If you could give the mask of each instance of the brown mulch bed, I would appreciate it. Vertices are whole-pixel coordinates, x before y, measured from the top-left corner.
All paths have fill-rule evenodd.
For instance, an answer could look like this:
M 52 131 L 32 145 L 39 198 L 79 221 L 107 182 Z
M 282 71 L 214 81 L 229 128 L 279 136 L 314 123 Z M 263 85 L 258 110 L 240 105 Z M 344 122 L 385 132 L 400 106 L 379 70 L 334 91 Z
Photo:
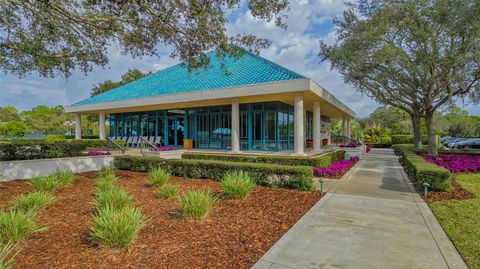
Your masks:
M 423 200 L 428 203 L 437 201 L 448 200 L 464 200 L 474 198 L 474 195 L 461 187 L 457 182 L 456 179 L 456 175 L 453 175 L 451 179 L 452 187 L 452 192 L 448 192 L 430 191 L 428 192 L 428 196 L 426 199 L 423 195 L 423 188 L 422 190 L 418 189 L 418 190 L 422 195 Z
M 31 191 L 31 186 L 28 184 L 23 180 L 14 180 L 16 181 L 0 182 L 0 209 L 6 209 L 11 206 L 11 202 L 14 197 L 27 193 Z
M 135 199 L 135 204 L 141 207 L 144 215 L 148 218 L 148 222 L 129 249 L 101 249 L 89 240 L 89 230 L 93 223 L 92 215 L 94 208 L 92 203 L 96 173 L 81 173 L 74 185 L 55 191 L 56 201 L 39 215 L 39 223 L 48 226 L 48 231 L 35 234 L 26 240 L 15 260 L 15 268 L 249 268 L 296 222 L 321 198 L 320 191 L 309 192 L 261 187 L 257 187 L 250 197 L 245 200 L 222 198 L 209 216 L 200 222 L 180 218 L 177 213 L 177 203 L 176 199 L 164 200 L 158 198 L 156 189 L 145 186 L 146 173 L 118 171 L 119 182 Z M 218 194 L 221 190 L 221 185 L 217 182 L 209 180 L 187 180 L 180 178 L 172 178 L 171 182 L 179 185 L 181 192 L 196 189 L 209 189 Z M 23 182 L 7 182 L 1 191 L 2 197 L 12 189 L 17 193 L 26 192 L 20 185 L 27 185 Z

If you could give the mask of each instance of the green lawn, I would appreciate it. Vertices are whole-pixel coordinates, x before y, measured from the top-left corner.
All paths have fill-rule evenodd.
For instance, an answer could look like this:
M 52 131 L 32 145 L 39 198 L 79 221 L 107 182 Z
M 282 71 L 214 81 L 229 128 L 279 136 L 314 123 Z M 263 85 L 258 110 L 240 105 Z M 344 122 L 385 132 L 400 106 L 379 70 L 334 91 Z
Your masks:
M 457 181 L 461 186 L 475 195 L 474 199 L 460 201 L 454 200 L 435 202 L 430 204 L 431 209 L 454 244 L 468 265 L 470 269 L 480 269 L 480 174 L 464 174 L 457 177 Z

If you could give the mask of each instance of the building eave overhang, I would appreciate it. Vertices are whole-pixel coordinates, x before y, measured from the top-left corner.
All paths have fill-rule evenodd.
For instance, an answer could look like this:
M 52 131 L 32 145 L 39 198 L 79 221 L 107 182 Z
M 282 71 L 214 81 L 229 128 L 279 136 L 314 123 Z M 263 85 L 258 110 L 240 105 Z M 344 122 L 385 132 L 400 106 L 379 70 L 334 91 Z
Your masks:
M 165 95 L 134 99 L 98 103 L 66 106 L 64 110 L 68 113 L 104 111 L 129 108 L 136 108 L 146 106 L 162 105 L 178 103 L 194 102 L 218 99 L 237 98 L 260 95 L 277 94 L 310 91 L 346 114 L 351 117 L 355 117 L 355 113 L 329 92 L 312 80 L 308 78 L 300 79 L 272 82 L 233 87 L 222 88 L 198 91 Z

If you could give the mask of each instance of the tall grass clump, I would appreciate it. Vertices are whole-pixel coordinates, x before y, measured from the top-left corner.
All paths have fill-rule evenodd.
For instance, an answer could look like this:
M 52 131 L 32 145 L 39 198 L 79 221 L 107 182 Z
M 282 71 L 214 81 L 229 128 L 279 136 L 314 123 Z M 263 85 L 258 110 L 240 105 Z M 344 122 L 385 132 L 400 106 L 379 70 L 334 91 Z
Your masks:
M 99 177 L 102 178 L 102 177 L 115 176 L 115 173 L 113 167 L 108 166 L 104 166 L 99 170 L 98 174 L 99 172 Z
M 16 254 L 11 255 L 12 251 L 13 253 L 14 246 L 10 244 L 0 244 L 0 269 L 9 269 L 11 268 L 15 258 Z
M 131 205 L 133 200 L 124 189 L 114 186 L 114 187 L 97 192 L 94 199 L 94 203 L 99 211 L 104 208 L 111 208 L 121 210 Z
M 164 199 L 169 199 L 174 197 L 177 196 L 178 192 L 178 188 L 179 189 L 177 185 L 170 184 L 166 184 L 160 187 L 159 188 L 159 195 Z
M 149 173 L 147 180 L 147 184 L 151 186 L 158 187 L 160 187 L 168 183 L 170 179 L 171 175 L 171 173 L 159 167 L 152 169 Z
M 35 232 L 43 231 L 45 228 L 39 227 L 36 223 L 36 216 L 35 212 L 31 211 L 26 212 L 18 210 L 11 210 L 9 211 L 0 211 L 0 244 L 15 244 L 24 238 Z
M 144 227 L 146 220 L 142 215 L 140 209 L 136 207 L 128 207 L 121 210 L 108 206 L 103 208 L 100 208 L 95 217 L 93 226 L 91 229 L 90 233 L 93 240 L 100 245 L 110 247 L 128 247 L 136 238 L 140 230 Z
M 54 177 L 57 181 L 58 186 L 60 187 L 67 186 L 71 184 L 75 181 L 76 177 L 74 173 L 72 171 L 62 170 L 57 170 L 48 176 Z
M 15 197 L 13 201 L 13 207 L 18 210 L 26 212 L 31 211 L 37 211 L 43 209 L 54 201 L 54 196 L 50 192 L 40 191 L 34 191 L 32 192 Z
M 116 175 L 106 175 L 102 177 L 101 177 L 97 180 L 96 187 L 96 193 L 103 192 L 110 190 L 114 188 L 115 188 L 115 183 L 117 179 L 115 176 Z
M 255 186 L 255 182 L 251 178 L 247 172 L 241 171 L 234 171 L 226 174 L 221 182 L 223 186 L 224 193 L 231 197 L 236 197 L 245 198 L 249 196 Z
M 42 175 L 38 176 L 32 177 L 29 183 L 32 187 L 34 191 L 51 192 L 56 191 L 54 190 L 60 186 L 58 180 L 57 182 L 57 178 L 50 175 L 44 176 L 46 175 Z
M 203 219 L 213 208 L 217 200 L 211 193 L 210 191 L 192 191 L 185 194 L 181 199 L 179 203 L 180 209 L 185 218 L 191 218 L 197 220 Z

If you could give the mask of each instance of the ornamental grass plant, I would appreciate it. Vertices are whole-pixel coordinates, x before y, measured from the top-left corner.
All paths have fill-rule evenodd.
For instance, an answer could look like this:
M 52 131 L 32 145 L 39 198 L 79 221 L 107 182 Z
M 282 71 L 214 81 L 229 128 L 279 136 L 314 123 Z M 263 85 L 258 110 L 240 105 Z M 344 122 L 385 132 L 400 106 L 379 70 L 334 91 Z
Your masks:
M 34 191 L 49 192 L 53 192 L 60 186 L 59 182 L 56 177 L 55 177 L 51 175 L 40 175 L 32 178 L 29 182 L 29 183 Z
M 96 193 L 103 192 L 115 188 L 115 183 L 117 180 L 118 179 L 114 176 L 116 175 L 109 174 L 99 178 L 97 181 L 96 186 Z
M 102 189 L 95 194 L 94 203 L 99 211 L 104 208 L 111 208 L 121 210 L 131 205 L 134 199 L 123 189 L 116 186 L 109 188 Z
M 26 211 L 28 212 L 13 209 L 8 211 L 0 211 L 0 244 L 15 244 L 19 242 L 19 241 L 35 232 L 39 232 L 44 230 L 46 228 L 39 227 L 36 222 L 36 213 L 33 211 Z
M 169 199 L 174 197 L 177 196 L 179 188 L 177 185 L 170 184 L 166 184 L 160 187 L 159 188 L 159 194 L 161 198 L 165 199 Z
M 129 246 L 137 237 L 139 232 L 146 225 L 146 219 L 143 217 L 139 208 L 131 206 L 120 210 L 110 206 L 105 206 L 107 207 L 100 208 L 95 216 L 93 228 L 92 226 L 90 233 L 93 240 L 100 245 L 108 247 L 115 247 L 120 248 Z
M 0 269 L 9 269 L 12 267 L 16 253 L 14 254 L 12 254 L 14 247 L 12 244 L 1 244 L 0 242 Z
M 115 173 L 113 167 L 108 166 L 104 166 L 99 170 L 98 174 L 99 172 L 99 177 L 101 178 L 111 176 L 115 176 Z
M 234 197 L 244 198 L 248 197 L 254 188 L 255 187 L 255 183 L 246 171 L 234 171 L 226 173 L 221 183 L 223 187 L 223 192 L 230 197 Z
M 54 196 L 50 192 L 42 191 L 34 191 L 32 192 L 15 197 L 13 201 L 13 207 L 18 210 L 25 212 L 31 211 L 36 212 L 43 209 L 54 201 Z
M 185 194 L 181 199 L 179 203 L 180 209 L 182 213 L 185 218 L 189 218 L 199 220 L 203 219 L 214 207 L 217 200 L 211 193 L 210 191 L 204 191 L 198 190 L 196 191 L 192 191 Z
M 149 173 L 147 180 L 147 184 L 151 186 L 158 187 L 160 187 L 168 183 L 170 179 L 171 175 L 172 174 L 168 171 L 159 167 L 152 169 Z
M 68 186 L 74 182 L 76 178 L 75 174 L 71 171 L 63 170 L 57 170 L 48 176 L 54 177 L 57 181 L 57 185 L 60 187 Z

